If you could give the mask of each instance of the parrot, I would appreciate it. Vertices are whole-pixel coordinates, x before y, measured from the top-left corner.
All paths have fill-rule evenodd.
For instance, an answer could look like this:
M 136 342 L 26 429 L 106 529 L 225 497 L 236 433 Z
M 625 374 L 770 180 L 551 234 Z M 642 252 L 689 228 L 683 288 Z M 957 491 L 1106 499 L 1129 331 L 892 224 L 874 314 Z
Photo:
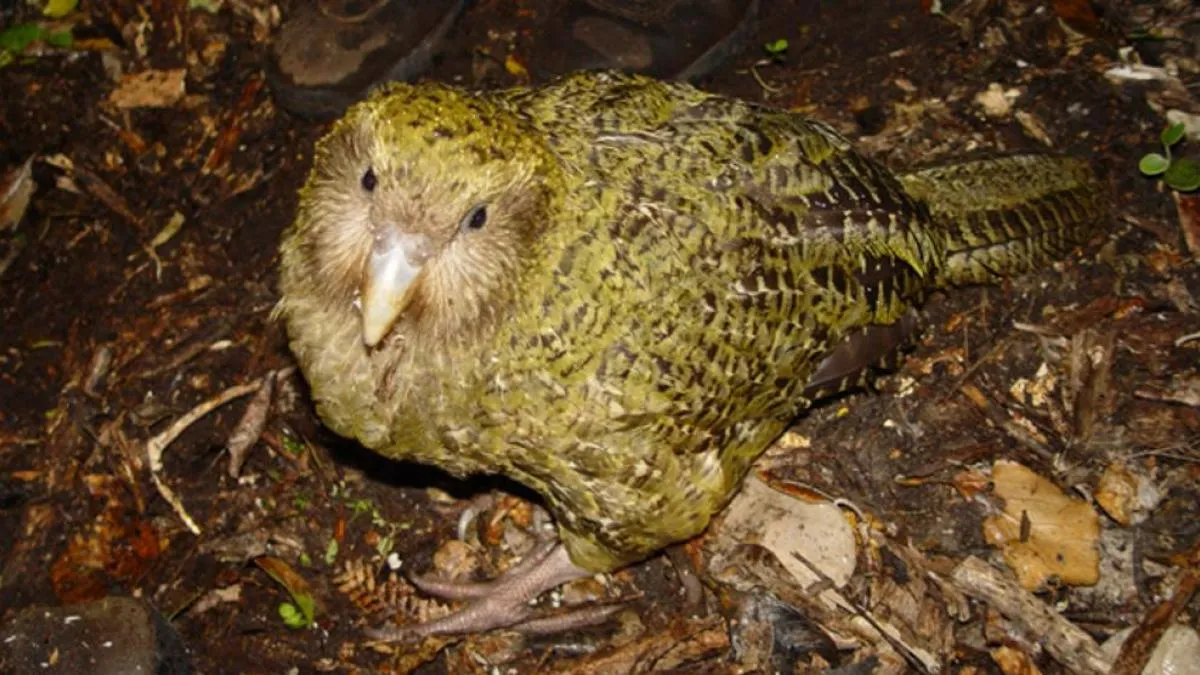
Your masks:
M 1040 153 L 962 160 L 898 172 L 863 154 L 829 125 L 802 114 L 641 75 L 593 70 L 564 75 L 542 85 L 476 92 L 435 81 L 387 84 L 350 109 L 320 140 L 292 222 L 280 239 L 278 317 L 325 426 L 385 457 L 435 466 L 453 476 L 497 473 L 539 493 L 558 533 L 497 579 L 477 583 L 415 578 L 417 587 L 443 598 L 468 601 L 461 611 L 417 626 L 379 628 L 379 638 L 481 631 L 535 622 L 531 600 L 569 581 L 622 568 L 701 534 L 733 496 L 754 462 L 813 402 L 860 386 L 915 337 L 918 310 L 932 291 L 997 282 L 1059 260 L 1088 239 L 1109 211 L 1104 193 L 1086 161 Z

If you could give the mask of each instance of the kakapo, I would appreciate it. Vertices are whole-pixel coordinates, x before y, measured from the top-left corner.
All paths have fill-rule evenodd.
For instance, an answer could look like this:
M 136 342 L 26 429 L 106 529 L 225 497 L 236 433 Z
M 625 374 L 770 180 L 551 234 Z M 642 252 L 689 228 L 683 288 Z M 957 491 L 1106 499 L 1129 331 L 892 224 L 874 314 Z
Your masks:
M 912 333 L 914 310 L 933 289 L 992 281 L 1032 269 L 1068 252 L 1102 222 L 1108 209 L 1102 191 L 1084 161 L 1026 154 L 896 173 L 860 153 L 830 127 L 799 114 L 705 92 L 691 86 L 611 71 L 566 75 L 541 87 L 474 93 L 437 83 L 389 85 L 350 109 L 321 142 L 293 224 L 282 238 L 279 312 L 324 424 L 381 455 L 438 466 L 454 475 L 506 474 L 540 493 L 557 523 L 560 539 L 493 583 L 422 582 L 423 589 L 475 602 L 450 617 L 404 630 L 383 630 L 382 636 L 483 630 L 529 620 L 529 599 L 570 579 L 619 568 L 700 533 L 734 494 L 751 464 L 815 398 L 850 388 Z

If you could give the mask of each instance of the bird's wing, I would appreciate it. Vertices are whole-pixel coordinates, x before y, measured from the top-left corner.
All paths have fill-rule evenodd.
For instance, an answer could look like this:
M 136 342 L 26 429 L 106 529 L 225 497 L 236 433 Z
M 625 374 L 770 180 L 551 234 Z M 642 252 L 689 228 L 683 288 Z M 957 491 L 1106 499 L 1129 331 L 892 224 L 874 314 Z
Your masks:
M 853 151 L 846 141 L 821 124 L 800 117 L 721 98 L 707 98 L 677 106 L 657 124 L 602 132 L 591 138 L 590 168 L 608 200 L 589 232 L 603 230 L 612 249 L 614 271 L 623 282 L 621 305 L 626 307 L 627 339 L 614 345 L 627 361 L 629 351 L 638 352 L 640 377 L 678 395 L 672 407 L 731 415 L 719 401 L 736 401 L 745 416 L 755 416 L 802 408 L 805 382 L 817 369 L 821 385 L 833 385 L 869 362 L 875 348 L 897 335 L 872 333 L 828 363 L 823 356 L 868 326 L 896 324 L 919 296 L 936 252 L 915 222 L 926 216 L 886 169 Z

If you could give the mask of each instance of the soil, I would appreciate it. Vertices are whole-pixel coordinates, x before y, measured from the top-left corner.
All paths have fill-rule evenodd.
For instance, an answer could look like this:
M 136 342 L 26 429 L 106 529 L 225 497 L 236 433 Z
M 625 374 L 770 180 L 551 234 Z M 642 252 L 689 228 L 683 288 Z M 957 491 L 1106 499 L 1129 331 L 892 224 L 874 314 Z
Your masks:
M 362 631 L 388 617 L 379 611 L 388 551 L 409 571 L 466 567 L 488 576 L 509 563 L 536 518 L 521 488 L 488 478 L 463 484 L 428 468 L 386 462 L 321 428 L 299 375 L 281 374 L 263 431 L 236 479 L 225 448 L 251 397 L 238 398 L 201 417 L 165 448 L 159 473 L 148 466 L 144 444 L 198 404 L 227 389 L 294 365 L 279 322 L 273 320 L 278 238 L 292 217 L 322 126 L 276 109 L 263 78 L 273 7 L 258 0 L 230 1 L 214 14 L 179 3 L 84 2 L 75 32 L 94 41 L 91 48 L 29 56 L 0 69 L 0 168 L 17 167 L 32 155 L 36 192 L 20 226 L 0 234 L 8 264 L 0 279 L 0 537 L 7 544 L 0 584 L 0 620 L 23 607 L 133 594 L 147 599 L 172 621 L 191 651 L 196 673 L 419 671 L 423 672 L 607 672 L 605 656 L 660 635 L 716 640 L 669 663 L 680 672 L 733 672 L 747 657 L 725 638 L 724 592 L 707 587 L 700 612 L 678 600 L 687 571 L 660 557 L 614 576 L 596 594 L 627 598 L 637 619 L 548 638 L 478 636 L 411 649 L 371 648 Z M 1150 478 L 1164 493 L 1154 510 L 1122 529 L 1137 541 L 1137 561 L 1157 564 L 1120 602 L 1061 584 L 1039 593 L 1098 641 L 1139 623 L 1170 591 L 1163 586 L 1197 562 L 1200 407 L 1145 394 L 1197 374 L 1200 340 L 1177 341 L 1200 330 L 1200 267 L 1185 245 L 1172 192 L 1138 172 L 1138 158 L 1157 147 L 1167 108 L 1197 114 L 1196 17 L 1188 3 L 1100 2 L 1095 17 L 1068 11 L 1087 2 L 965 2 L 950 19 L 895 0 L 827 3 L 765 2 L 755 43 L 701 84 L 706 89 L 799 110 L 830 123 L 897 170 L 962 157 L 1046 150 L 1087 158 L 1112 195 L 1112 217 L 1067 261 L 1000 286 L 964 289 L 932 298 L 924 310 L 924 331 L 898 371 L 881 377 L 874 388 L 815 407 L 793 430 L 809 442 L 789 453 L 770 452 L 770 475 L 848 501 L 888 538 L 947 565 L 973 555 L 1000 562 L 980 527 L 992 504 L 963 486 L 1001 459 L 1022 463 L 1073 495 L 1091 496 L 1107 468 L 1119 462 Z M 476 2 L 450 37 L 429 77 L 482 87 L 519 85 L 521 55 L 543 30 L 546 1 Z M 938 660 L 996 672 L 995 644 L 1015 644 L 1048 673 L 1064 667 L 1021 640 L 996 638 L 977 610 L 965 622 L 946 622 L 955 637 Z M 120 109 L 110 101 L 116 73 L 185 68 L 187 96 L 165 107 Z M 278 610 L 291 597 L 265 560 L 278 561 L 300 577 L 319 607 L 312 630 L 288 629 Z M 778 646 L 774 667 L 788 669 L 866 662 L 874 646 L 828 650 Z M 1112 81 L 1103 74 L 1126 58 L 1182 65 L 1175 80 Z M 1040 367 L 1061 376 L 1049 403 L 1039 407 L 1011 394 L 1015 382 L 1038 380 Z M 1011 114 L 989 115 L 975 98 L 995 83 L 1013 93 Z M 169 487 L 200 533 L 195 535 L 156 485 L 152 472 Z M 1084 376 L 1069 368 L 1071 350 L 1100 355 Z M 1172 40 L 1133 40 L 1136 29 L 1170 27 Z M 771 60 L 759 45 L 787 38 L 786 54 Z M 468 546 L 456 547 L 466 509 L 483 514 L 465 529 Z M 668 668 L 639 651 L 638 672 Z M 471 499 L 480 494 L 516 495 L 487 503 Z

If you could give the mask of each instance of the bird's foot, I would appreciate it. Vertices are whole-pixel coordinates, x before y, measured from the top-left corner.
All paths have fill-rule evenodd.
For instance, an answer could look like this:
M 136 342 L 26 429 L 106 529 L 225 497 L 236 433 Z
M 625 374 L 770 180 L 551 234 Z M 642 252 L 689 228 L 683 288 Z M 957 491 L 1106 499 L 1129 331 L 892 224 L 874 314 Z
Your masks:
M 539 546 L 515 567 L 493 581 L 480 583 L 456 582 L 426 577 L 411 578 L 415 586 L 427 594 L 448 600 L 467 600 L 470 604 L 461 610 L 443 618 L 413 626 L 399 627 L 387 626 L 367 631 L 374 640 L 398 641 L 438 634 L 455 634 L 481 632 L 501 628 L 510 628 L 527 633 L 554 633 L 597 624 L 611 616 L 620 607 L 615 605 L 599 605 L 535 616 L 529 603 L 544 592 L 591 573 L 572 563 L 565 548 L 555 541 Z

